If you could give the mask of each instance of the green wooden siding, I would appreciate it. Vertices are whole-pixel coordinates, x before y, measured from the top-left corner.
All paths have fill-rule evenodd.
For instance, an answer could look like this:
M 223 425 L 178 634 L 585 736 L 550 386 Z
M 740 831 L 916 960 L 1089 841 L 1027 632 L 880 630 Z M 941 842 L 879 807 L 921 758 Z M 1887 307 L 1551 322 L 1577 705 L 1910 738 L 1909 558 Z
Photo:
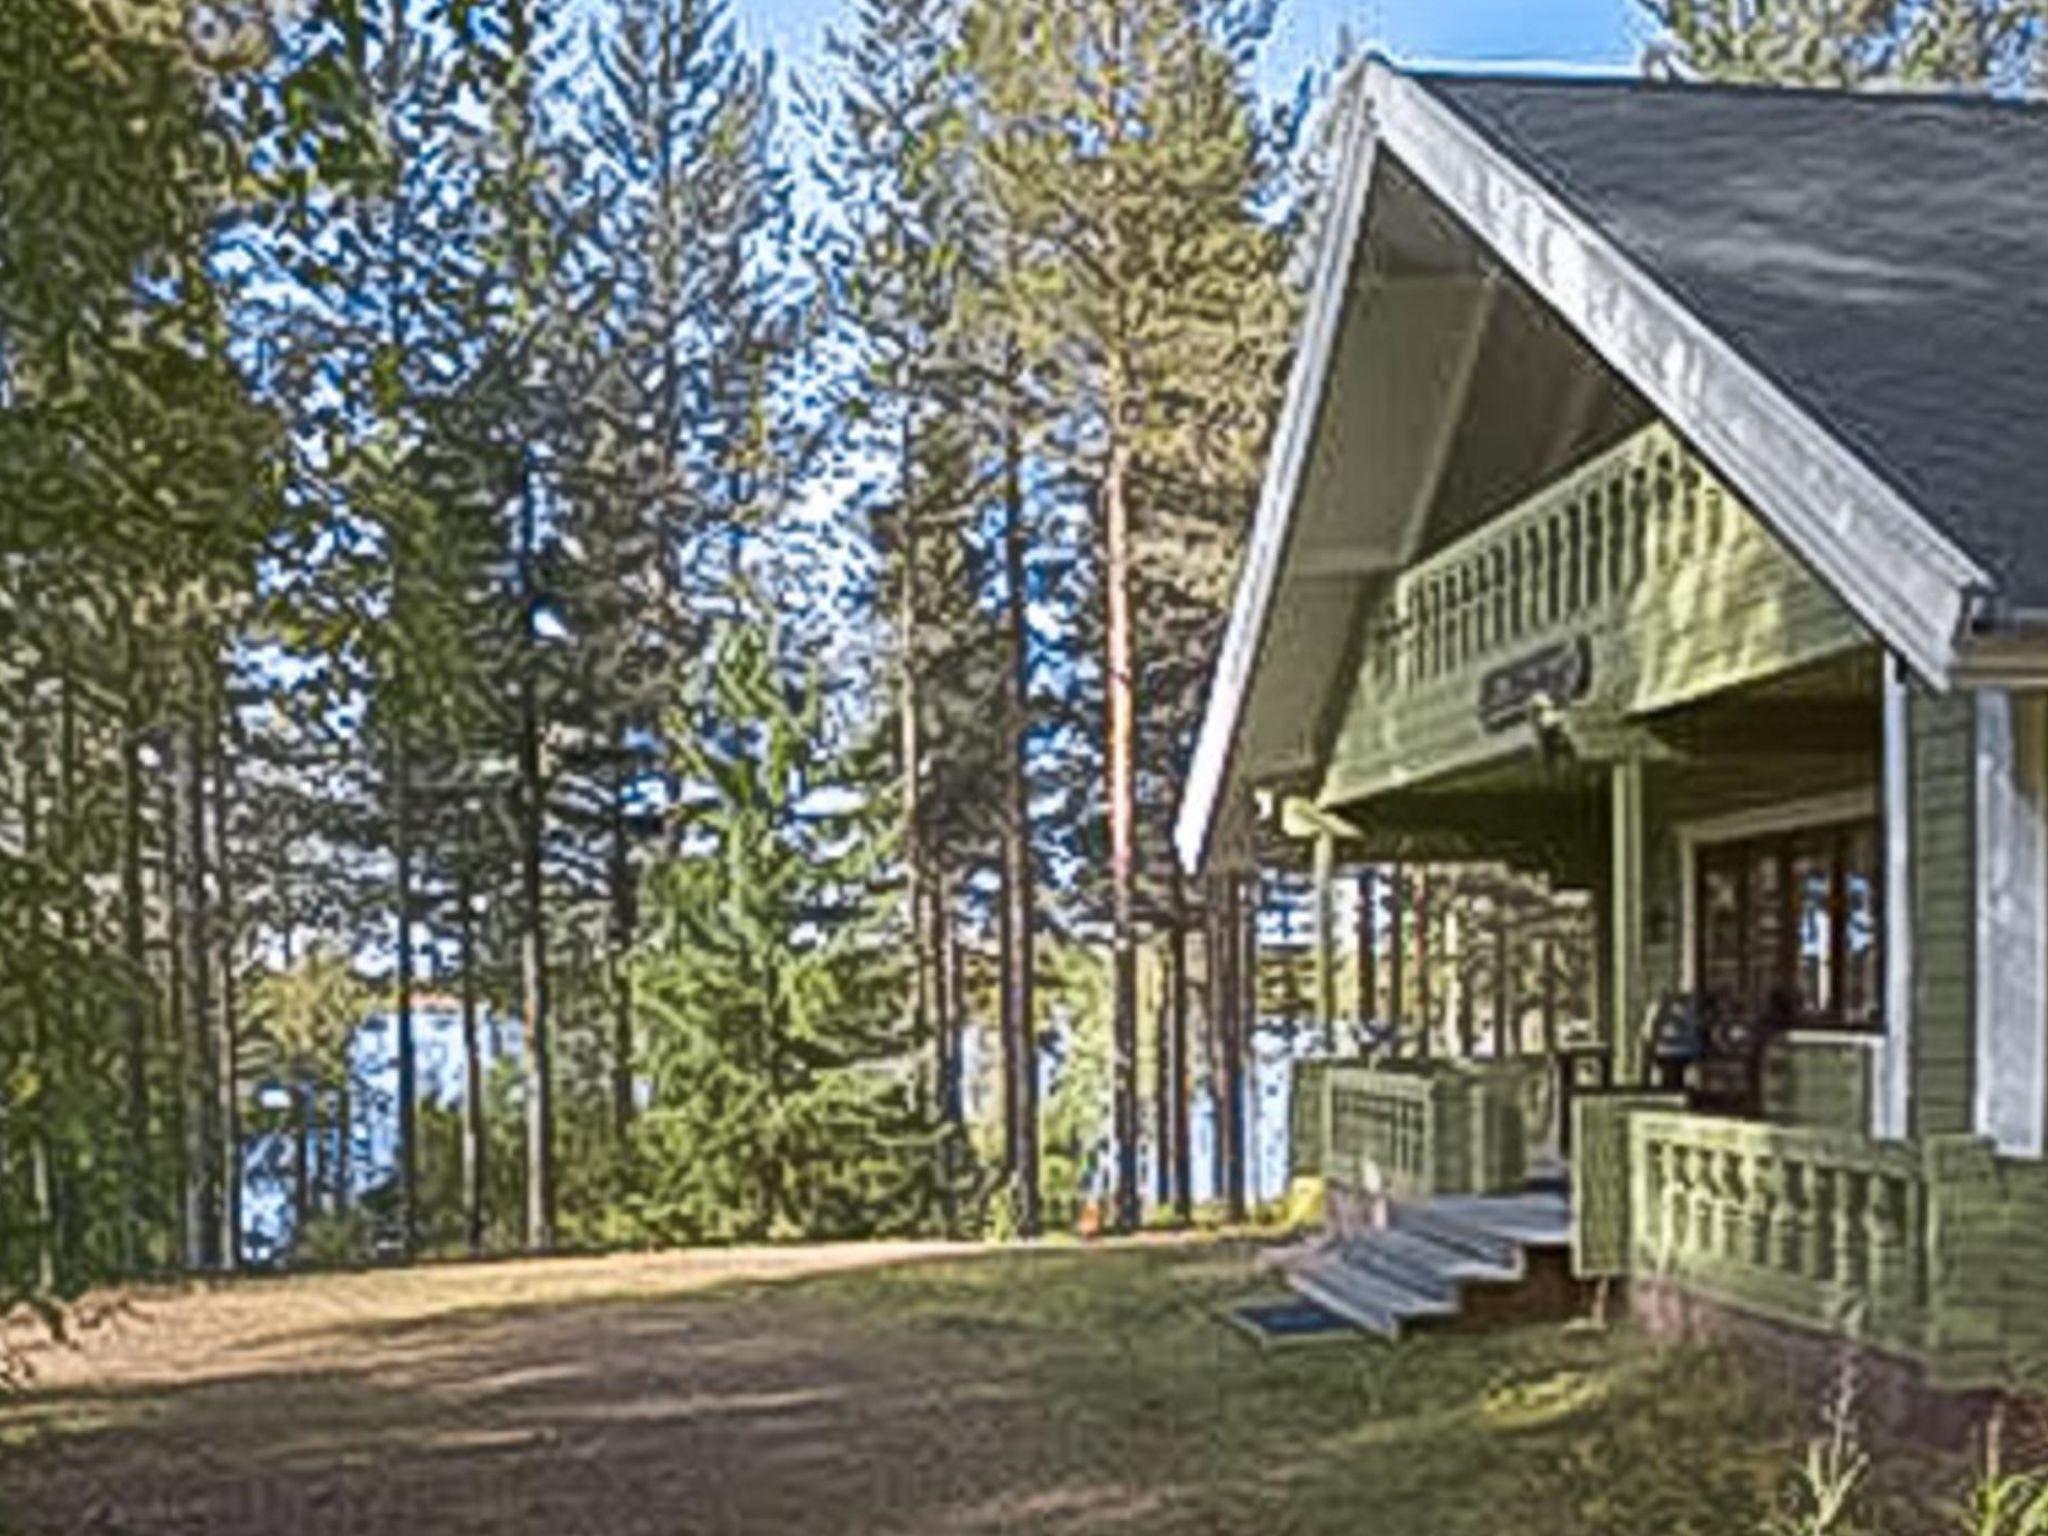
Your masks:
M 1805 1039 L 1772 1041 L 1764 1057 L 1762 1086 L 1764 1118 L 1778 1124 L 1824 1129 L 1858 1135 L 1868 1134 L 1871 1123 L 1873 1051 L 1866 1044 L 1853 1040 Z
M 1837 654 L 1865 639 L 1853 616 L 1662 426 L 1654 426 L 1398 577 L 1365 616 L 1360 665 L 1318 800 L 1335 807 L 1496 759 L 1527 747 L 1526 729 L 1486 729 L 1478 708 L 1483 677 L 1584 638 L 1592 656 L 1587 715 L 1640 715 L 1692 701 Z
M 1914 892 L 1914 1014 L 1912 1030 L 1912 1130 L 1921 1136 L 1969 1132 L 1972 1127 L 1975 905 L 1974 896 L 1975 701 L 1967 692 L 1937 697 L 1916 689 L 1910 702 L 1912 879 Z

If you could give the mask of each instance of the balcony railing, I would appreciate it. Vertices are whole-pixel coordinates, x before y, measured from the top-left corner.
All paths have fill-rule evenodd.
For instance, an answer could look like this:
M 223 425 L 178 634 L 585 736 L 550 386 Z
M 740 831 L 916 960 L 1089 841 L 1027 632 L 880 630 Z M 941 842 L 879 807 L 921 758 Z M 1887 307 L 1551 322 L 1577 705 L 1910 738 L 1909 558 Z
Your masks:
M 1483 667 L 1530 643 L 1580 627 L 1592 615 L 1626 607 L 1683 563 L 1763 536 L 1763 530 L 1660 423 L 1649 427 L 1506 514 L 1403 573 L 1382 610 L 1374 650 L 1382 681 L 1412 690 Z
M 1343 725 L 1326 795 L 1353 799 L 1484 757 L 1539 695 L 1562 707 L 1591 697 L 1621 713 L 1655 711 L 1832 655 L 1867 638 L 1849 613 L 1666 426 L 1653 424 L 1395 577 L 1366 618 L 1363 671 Z

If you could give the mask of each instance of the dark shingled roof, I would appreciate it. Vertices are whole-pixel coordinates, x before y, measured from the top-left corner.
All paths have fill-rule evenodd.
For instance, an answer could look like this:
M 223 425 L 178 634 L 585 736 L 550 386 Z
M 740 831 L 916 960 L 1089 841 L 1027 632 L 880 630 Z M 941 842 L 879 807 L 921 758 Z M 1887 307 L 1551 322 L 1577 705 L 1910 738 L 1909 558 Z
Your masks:
M 1425 86 L 1568 203 L 1887 478 L 1940 529 L 1995 576 L 2003 598 L 2022 607 L 2048 607 L 2048 108 L 1945 97 L 1665 85 L 1638 81 L 1513 79 L 1423 75 Z

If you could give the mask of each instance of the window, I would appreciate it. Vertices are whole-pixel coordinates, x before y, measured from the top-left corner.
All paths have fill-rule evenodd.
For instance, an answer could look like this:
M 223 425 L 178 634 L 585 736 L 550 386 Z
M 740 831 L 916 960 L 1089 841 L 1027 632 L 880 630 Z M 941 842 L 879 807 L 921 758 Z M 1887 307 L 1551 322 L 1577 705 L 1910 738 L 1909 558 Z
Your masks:
M 1881 1028 L 1880 832 L 1874 820 L 1860 820 L 1701 846 L 1696 861 L 1696 977 L 1701 990 L 1716 993 L 1752 1018 L 1775 1016 L 1803 1024 L 1847 1028 Z

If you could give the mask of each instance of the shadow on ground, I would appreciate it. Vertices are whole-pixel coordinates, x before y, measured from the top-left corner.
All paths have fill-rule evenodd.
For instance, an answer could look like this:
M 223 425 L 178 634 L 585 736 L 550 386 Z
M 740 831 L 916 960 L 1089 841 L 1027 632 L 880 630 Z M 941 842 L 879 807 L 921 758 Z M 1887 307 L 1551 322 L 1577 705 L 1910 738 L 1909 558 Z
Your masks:
M 182 1333 L 178 1349 L 148 1350 L 151 1326 L 0 1415 L 0 1527 L 19 1531 L 289 1536 L 368 1532 L 704 1536 L 860 1533 L 1302 1533 L 1752 1532 L 1783 1458 L 1783 1421 L 1754 1399 L 1730 1361 L 1543 1327 L 1261 1354 L 1213 1318 L 1214 1305 L 1257 1284 L 1241 1248 L 1196 1245 L 961 1258 L 664 1295 L 640 1273 L 626 1298 L 552 1298 L 544 1271 L 517 1298 L 469 1296 L 458 1270 L 393 1280 L 419 1296 L 355 1323 L 315 1285 L 278 1289 L 274 1308 L 235 1298 L 234 1328 Z

